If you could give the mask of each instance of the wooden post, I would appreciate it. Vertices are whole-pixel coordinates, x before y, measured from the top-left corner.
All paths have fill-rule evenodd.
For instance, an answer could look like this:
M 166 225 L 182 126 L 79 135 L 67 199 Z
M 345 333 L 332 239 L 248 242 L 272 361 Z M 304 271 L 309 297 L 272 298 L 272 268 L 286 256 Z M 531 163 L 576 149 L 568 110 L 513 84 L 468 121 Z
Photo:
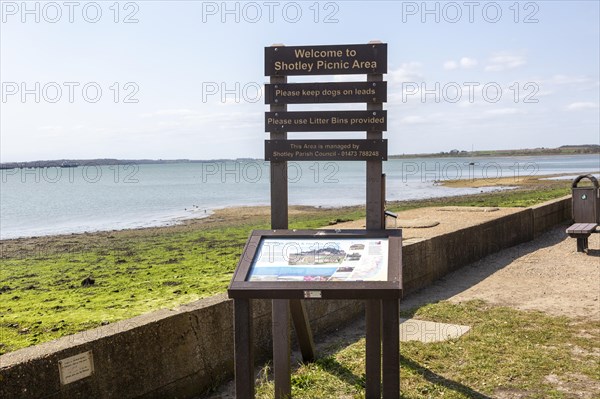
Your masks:
M 270 162 L 270 173 L 271 181 L 270 185 L 271 213 L 271 229 L 288 229 L 288 186 L 287 161 Z M 270 140 L 283 140 L 287 139 L 287 133 L 283 132 L 270 132 Z M 288 78 L 284 76 L 270 76 L 270 84 L 286 83 Z M 287 105 L 272 104 L 270 107 L 270 112 L 283 112 L 287 111 Z
M 309 362 L 315 360 L 315 351 L 312 333 L 305 308 L 301 300 L 272 300 L 273 318 L 273 347 L 275 382 L 275 399 L 282 399 L 291 395 L 289 318 L 291 309 L 291 315 L 304 362 Z M 271 187 L 271 229 L 288 229 L 288 184 L 287 161 L 281 161 L 275 162 L 270 162 Z M 270 104 L 270 112 L 287 112 L 287 104 Z M 270 132 L 270 140 L 287 140 L 287 132 Z M 270 76 L 270 84 L 282 84 L 287 83 L 287 76 Z M 284 335 L 283 328 L 289 331 Z
M 384 222 L 383 205 L 384 200 L 382 186 L 382 160 L 368 160 L 366 164 L 366 226 L 367 230 L 376 230 L 385 228 Z M 368 74 L 367 81 L 376 83 L 383 81 L 383 74 Z M 383 135 L 382 131 L 368 131 L 366 139 L 382 139 Z M 378 111 L 383 110 L 383 103 L 367 103 L 367 110 L 374 111 Z
M 383 326 L 382 343 L 383 349 L 383 399 L 400 399 L 399 349 L 399 301 L 394 299 L 382 300 Z
M 275 399 L 289 399 L 291 396 L 291 392 L 290 337 L 289 320 L 290 314 L 289 301 L 284 299 L 274 299 L 272 302 L 272 324 L 273 346 L 273 362 L 275 395 Z
M 366 399 L 379 399 L 381 392 L 381 300 L 368 300 L 366 306 Z M 366 161 L 366 230 L 376 230 L 385 229 L 383 207 L 382 172 L 382 161 L 378 160 Z M 383 74 L 368 74 L 367 81 L 376 83 L 383 81 Z M 382 131 L 367 131 L 367 139 L 382 139 L 383 135 Z M 367 103 L 367 110 L 378 111 L 383 109 L 383 103 Z
M 254 390 L 254 372 L 253 349 L 253 326 L 251 300 L 236 298 L 234 302 L 234 355 L 235 385 L 236 397 L 253 399 L 255 397 Z
M 366 386 L 365 399 L 379 399 L 381 396 L 381 318 L 381 301 L 376 299 L 366 301 L 366 360 L 365 364 Z
M 312 332 L 310 328 L 309 321 L 304 304 L 301 300 L 294 299 L 290 301 L 290 310 L 292 318 L 294 322 L 296 334 L 301 352 L 302 356 L 304 362 L 312 362 L 316 359 L 315 347 Z

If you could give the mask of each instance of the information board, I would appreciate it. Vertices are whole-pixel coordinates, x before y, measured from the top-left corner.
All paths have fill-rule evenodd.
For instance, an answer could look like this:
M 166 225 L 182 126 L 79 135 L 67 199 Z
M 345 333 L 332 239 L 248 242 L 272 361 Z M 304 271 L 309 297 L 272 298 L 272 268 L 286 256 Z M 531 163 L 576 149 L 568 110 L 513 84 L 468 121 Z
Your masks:
M 383 110 L 376 111 L 297 111 L 265 112 L 265 132 L 302 132 L 325 131 L 387 131 L 387 111 Z
M 388 242 L 387 238 L 350 238 L 332 239 L 325 242 L 321 239 L 315 238 L 305 239 L 283 238 L 264 238 L 260 244 L 246 280 L 251 281 L 387 281 Z
M 265 48 L 265 76 L 312 75 L 357 74 L 387 74 L 387 43 L 370 43 L 368 44 L 334 45 L 300 46 L 273 46 Z
M 381 103 L 387 101 L 387 82 L 382 81 L 380 82 L 330 82 L 308 83 L 291 83 L 265 84 L 265 104 L 299 104 L 322 103 Z
M 401 298 L 401 230 L 258 230 L 252 232 L 237 267 L 228 291 L 230 297 L 286 299 L 303 298 L 346 299 L 387 298 Z
M 325 161 L 336 160 L 345 161 L 368 160 L 387 160 L 387 139 L 380 139 L 376 140 L 265 140 L 265 161 Z

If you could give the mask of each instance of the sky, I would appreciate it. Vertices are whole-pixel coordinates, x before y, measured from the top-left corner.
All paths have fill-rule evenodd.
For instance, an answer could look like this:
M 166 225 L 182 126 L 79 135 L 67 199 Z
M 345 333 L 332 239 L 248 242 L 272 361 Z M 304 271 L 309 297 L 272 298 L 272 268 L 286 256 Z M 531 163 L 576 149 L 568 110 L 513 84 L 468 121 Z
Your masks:
M 62 159 L 125 158 L 178 159 L 263 158 L 265 141 L 263 85 L 269 78 L 264 76 L 264 47 L 279 43 L 290 46 L 329 44 L 362 44 L 376 39 L 388 44 L 388 102 L 383 106 L 388 112 L 388 154 L 549 147 L 571 144 L 600 144 L 600 10 L 598 1 L 459 1 L 455 2 L 391 1 L 259 1 L 255 2 L 169 1 L 70 1 L 43 2 L 1 1 L 0 50 L 0 162 Z M 366 80 L 366 75 L 290 77 L 289 82 Z M 289 138 L 364 138 L 362 133 L 292 133 Z M 325 106 L 293 105 L 288 110 L 330 109 L 335 110 L 366 109 L 362 104 L 334 104 Z

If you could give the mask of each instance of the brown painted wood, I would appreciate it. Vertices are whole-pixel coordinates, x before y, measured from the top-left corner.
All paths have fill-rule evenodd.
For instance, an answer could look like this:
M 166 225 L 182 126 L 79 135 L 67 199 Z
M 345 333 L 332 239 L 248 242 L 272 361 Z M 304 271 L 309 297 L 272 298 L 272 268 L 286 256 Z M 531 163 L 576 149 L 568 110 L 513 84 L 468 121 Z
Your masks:
M 327 161 L 331 160 L 340 161 L 373 160 L 387 160 L 387 140 L 265 140 L 265 161 Z
M 381 300 L 366 300 L 366 349 L 365 370 L 366 378 L 365 399 L 380 399 L 381 395 Z
M 234 301 L 234 360 L 236 398 L 247 398 L 251 399 L 255 397 L 254 390 L 254 372 L 253 349 L 253 329 L 251 305 L 251 300 L 236 298 Z
M 265 132 L 323 132 L 336 131 L 340 132 L 357 131 L 383 131 L 387 130 L 387 111 L 380 109 L 368 111 L 309 111 L 265 112 Z
M 384 200 L 382 193 L 382 176 L 383 170 L 381 161 L 373 160 L 366 162 L 366 217 L 366 228 L 369 230 L 385 229 L 383 208 Z M 367 131 L 367 139 L 374 140 L 381 140 L 383 135 L 381 131 Z M 370 111 L 382 112 L 383 104 L 368 104 L 366 109 Z M 366 79 L 370 82 L 379 82 L 383 80 L 383 75 L 378 74 L 376 75 L 368 75 Z
M 566 230 L 567 234 L 589 234 L 593 233 L 598 225 L 595 223 L 575 223 Z
M 290 337 L 289 321 L 290 313 L 289 301 L 277 299 L 272 301 L 272 323 L 273 345 L 273 362 L 275 395 L 275 399 L 287 399 L 291 396 L 291 392 Z
M 572 196 L 572 217 L 575 223 L 600 223 L 600 189 L 598 186 L 597 180 L 591 175 L 581 175 L 573 181 Z M 586 177 L 591 177 L 594 187 L 576 187 L 576 185 L 581 179 Z
M 399 300 L 382 300 L 383 327 L 382 334 L 383 360 L 382 365 L 383 399 L 400 399 L 399 351 L 399 341 L 400 337 L 399 328 Z
M 275 161 L 270 163 L 271 180 L 271 229 L 288 229 L 288 174 L 286 161 Z M 303 311 L 297 311 L 292 313 L 292 319 L 299 338 L 299 344 L 303 355 L 306 353 L 308 357 L 303 360 L 308 361 L 314 358 L 315 349 L 312 337 L 312 333 L 308 317 L 304 308 L 304 304 L 297 300 L 292 299 L 294 309 L 300 308 Z M 287 132 L 281 132 L 271 132 L 270 135 L 271 140 L 287 140 Z M 285 112 L 288 107 L 284 104 L 273 104 L 269 106 L 271 112 Z M 287 80 L 286 76 L 273 76 L 269 79 L 271 84 L 285 84 Z M 288 368 L 288 379 L 290 378 Z
M 265 47 L 265 76 L 318 75 L 351 74 L 387 73 L 387 43 L 370 43 L 368 44 L 333 45 L 301 46 L 277 46 Z M 324 57 L 320 54 L 313 55 L 308 57 L 300 56 L 300 51 L 341 51 L 333 57 L 331 53 Z M 277 62 L 294 66 L 291 68 L 277 69 Z M 329 63 L 340 62 L 343 64 L 330 64 L 319 67 L 318 61 L 323 61 Z M 356 65 L 353 61 L 364 62 L 369 62 L 369 64 Z M 350 56 L 348 52 L 356 51 L 355 56 Z M 312 69 L 307 68 L 313 63 Z
M 577 239 L 577 252 L 586 252 L 588 248 L 588 236 L 583 236 L 585 237 L 578 236 Z
M 284 160 L 279 162 L 271 162 L 270 166 L 271 182 L 270 186 L 271 198 L 271 227 L 274 229 L 288 229 L 288 181 L 287 164 Z M 287 133 L 284 131 L 270 133 L 270 140 L 283 140 L 287 139 Z M 287 105 L 270 105 L 270 112 L 285 112 L 287 109 Z M 287 80 L 286 76 L 278 77 L 273 76 L 269 79 L 272 84 L 285 83 Z
M 401 260 L 394 259 L 401 254 L 401 233 L 389 233 L 390 247 L 388 281 L 372 282 L 246 282 L 261 235 L 253 233 L 247 243 L 229 288 L 229 295 L 234 298 L 236 397 L 254 398 L 251 311 L 250 298 L 273 298 L 273 334 L 275 385 L 275 399 L 291 397 L 289 320 L 292 315 L 304 359 L 314 360 L 314 345 L 308 320 L 301 297 L 314 297 L 308 290 L 319 290 L 319 298 L 366 298 L 366 373 L 367 377 L 366 398 L 381 398 L 381 377 L 382 313 L 385 318 L 383 337 L 384 352 L 392 352 L 384 355 L 383 391 L 385 399 L 399 398 L 399 345 L 398 300 L 402 293 Z M 270 112 L 265 114 L 265 131 L 270 132 L 270 141 L 287 140 L 287 133 L 297 131 L 367 131 L 367 140 L 383 142 L 383 133 L 387 128 L 387 114 L 382 104 L 386 99 L 387 87 L 382 74 L 387 72 L 387 44 L 374 42 L 365 45 L 311 46 L 294 47 L 274 46 L 265 48 L 265 73 L 270 79 L 265 100 L 270 106 Z M 382 159 L 367 159 L 367 232 L 362 234 L 371 236 L 385 229 L 384 218 L 385 183 L 382 177 Z M 271 235 L 288 231 L 288 206 L 287 163 L 285 158 L 271 158 Z M 316 84 L 287 84 L 286 75 L 316 75 L 320 74 L 368 74 L 366 82 L 351 82 Z M 354 102 L 367 102 L 367 111 L 339 111 L 287 112 L 286 104 Z M 361 87 L 367 91 L 327 92 L 327 88 L 343 90 L 343 86 L 354 89 Z M 356 117 L 367 118 L 359 123 L 350 123 L 344 120 L 333 120 L 334 116 L 341 119 Z M 303 233 L 312 236 L 313 232 L 292 232 L 300 237 Z M 284 92 L 298 89 L 299 93 Z M 343 233 L 334 237 L 348 237 Z M 241 369 L 245 363 L 246 373 Z M 300 54 L 308 51 L 308 56 Z
M 387 101 L 387 82 L 330 82 L 306 83 L 265 84 L 265 104 L 299 104 L 322 103 L 381 103 Z
M 299 346 L 302 354 L 303 362 L 313 362 L 316 358 L 315 346 L 312 333 L 309 327 L 308 316 L 304 304 L 301 300 L 290 300 L 290 311 L 293 320 L 298 320 L 299 322 L 294 324 Z M 303 328 L 305 326 L 308 328 Z
M 229 296 L 233 298 L 300 299 L 305 298 L 306 291 L 320 291 L 322 299 L 399 299 L 402 294 L 401 265 L 401 230 L 333 230 L 255 230 L 250 237 L 239 262 L 228 290 Z M 388 238 L 388 281 L 246 281 L 254 258 L 259 247 L 262 237 L 301 238 L 318 239 L 326 243 L 342 238 Z
M 228 290 L 229 298 L 275 299 L 307 299 L 306 291 L 319 291 L 322 299 L 400 299 L 402 295 L 398 282 L 372 281 L 363 282 L 357 281 L 346 282 L 340 281 L 336 282 L 322 281 L 299 282 L 255 281 L 232 284 Z

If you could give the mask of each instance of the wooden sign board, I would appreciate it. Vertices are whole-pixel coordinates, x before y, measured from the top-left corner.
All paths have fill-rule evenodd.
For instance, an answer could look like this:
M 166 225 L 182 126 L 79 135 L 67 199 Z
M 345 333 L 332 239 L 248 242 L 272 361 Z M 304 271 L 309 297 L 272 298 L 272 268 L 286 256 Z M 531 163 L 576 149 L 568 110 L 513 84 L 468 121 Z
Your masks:
M 265 132 L 301 132 L 324 131 L 387 131 L 387 111 L 383 110 L 376 111 L 305 111 L 287 112 L 265 112 Z
M 278 105 L 285 104 L 333 103 L 382 103 L 387 101 L 387 82 L 382 81 L 380 82 L 343 82 L 321 83 L 303 83 L 265 84 L 265 104 L 274 104 Z
M 381 139 L 377 140 L 265 140 L 265 161 L 346 161 L 369 160 L 387 160 L 387 139 Z
M 277 46 L 265 47 L 265 76 L 315 75 L 358 74 L 387 74 L 387 43 L 371 43 L 369 44 L 340 45 L 296 46 L 289 47 L 283 46 Z
M 376 231 L 352 230 L 255 230 L 249 238 L 228 290 L 229 298 L 307 299 L 399 299 L 402 293 L 401 270 L 401 230 L 382 230 Z

